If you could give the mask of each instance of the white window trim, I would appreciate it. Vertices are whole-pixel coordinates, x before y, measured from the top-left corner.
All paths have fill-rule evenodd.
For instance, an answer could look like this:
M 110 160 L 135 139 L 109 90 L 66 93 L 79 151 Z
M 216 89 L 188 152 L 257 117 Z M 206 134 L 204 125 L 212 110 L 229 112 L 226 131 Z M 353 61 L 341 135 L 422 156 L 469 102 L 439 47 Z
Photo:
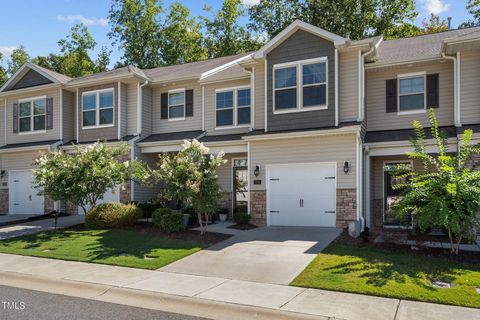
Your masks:
M 81 101 L 81 119 L 82 130 L 86 130 L 102 128 L 107 128 L 115 126 L 115 92 L 113 87 L 111 88 L 96 90 L 82 92 Z M 108 124 L 102 125 L 99 124 L 100 118 L 100 110 L 99 97 L 101 92 L 112 92 L 113 100 L 112 98 L 113 103 L 112 110 L 113 110 L 113 114 L 112 118 L 113 120 L 112 124 Z M 83 116 L 84 112 L 83 107 L 83 95 L 90 95 L 95 93 L 96 97 L 96 106 L 95 110 L 96 114 L 96 120 L 95 118 L 96 125 L 88 126 L 84 126 L 83 121 Z M 105 108 L 101 110 L 109 109 L 110 108 Z M 87 110 L 86 112 L 94 110 Z
M 246 124 L 238 124 L 238 91 L 248 89 L 250 90 L 250 95 L 252 95 L 252 89 L 250 85 L 246 85 L 244 86 L 230 87 L 226 88 L 216 89 L 215 92 L 215 115 L 214 119 L 215 123 L 215 130 L 223 130 L 239 128 L 247 128 L 251 126 L 252 122 L 252 109 L 251 98 L 250 101 L 250 105 L 239 107 L 244 108 L 250 107 L 250 123 Z M 216 93 L 228 92 L 233 90 L 233 104 L 232 108 L 225 108 L 219 110 L 228 110 L 232 109 L 233 115 L 233 125 L 217 126 L 217 104 Z
M 42 134 L 47 132 L 46 127 L 47 116 L 46 103 L 47 96 L 46 95 L 44 96 L 40 96 L 28 98 L 20 99 L 17 101 L 18 105 L 18 135 L 23 135 Z M 35 101 L 36 100 L 45 100 L 45 112 L 43 116 L 45 116 L 45 129 L 39 130 L 34 130 L 34 116 L 35 118 L 33 107 L 33 101 Z M 26 117 L 21 117 L 20 114 L 20 103 L 30 102 L 30 108 L 31 112 L 30 116 L 28 116 L 30 119 L 30 130 L 28 131 L 20 131 L 20 119 L 23 118 L 28 118 Z M 38 116 L 42 116 L 42 115 L 38 115 Z
M 422 72 L 403 74 L 397 75 L 397 93 L 398 91 L 397 100 L 397 115 L 405 115 L 420 114 L 428 112 L 426 107 L 427 103 L 426 84 L 427 86 L 426 72 L 424 71 Z M 403 96 L 413 95 L 420 94 L 420 92 L 405 94 L 401 94 L 400 91 L 400 81 L 404 79 L 414 78 L 418 78 L 419 77 L 423 77 L 424 79 L 424 87 L 423 91 L 424 99 L 424 105 L 423 109 L 401 111 L 400 106 L 400 97 Z
M 329 95 L 329 84 L 328 77 L 329 73 L 328 61 L 328 57 L 319 57 L 321 58 L 316 58 L 296 61 L 278 64 L 273 65 L 272 80 L 272 99 L 273 103 L 272 104 L 273 114 L 282 114 L 313 111 L 324 110 L 328 109 Z M 314 64 L 317 63 L 325 63 L 326 69 L 326 79 L 325 83 L 320 84 L 325 84 L 326 88 L 326 104 L 322 105 L 303 107 L 303 66 L 305 65 Z M 276 90 L 281 90 L 292 89 L 296 87 L 297 96 L 296 107 L 295 109 L 275 110 L 275 94 Z M 290 67 L 296 67 L 296 86 L 289 87 L 277 89 L 275 87 L 275 71 L 278 69 L 283 69 Z M 305 85 L 308 86 L 313 86 L 311 85 Z
M 173 89 L 168 91 L 168 121 L 182 121 L 186 119 L 186 115 L 185 117 L 186 111 L 186 90 L 185 88 L 181 88 L 179 89 Z M 170 94 L 178 93 L 182 93 L 183 91 L 183 117 L 179 117 L 171 118 L 170 115 L 170 106 L 171 108 L 170 101 Z M 171 105 L 174 106 L 180 106 L 178 105 Z

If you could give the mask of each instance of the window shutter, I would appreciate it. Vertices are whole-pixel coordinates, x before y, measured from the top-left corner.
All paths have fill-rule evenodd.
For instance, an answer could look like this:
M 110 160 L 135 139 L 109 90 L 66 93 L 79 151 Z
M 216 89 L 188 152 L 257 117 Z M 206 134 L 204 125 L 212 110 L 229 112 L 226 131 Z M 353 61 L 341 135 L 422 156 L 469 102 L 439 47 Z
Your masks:
M 18 117 L 18 105 L 19 107 L 18 103 L 14 103 L 13 106 L 13 133 L 18 133 L 19 118 Z
M 161 96 L 161 119 L 168 119 L 168 93 L 162 93 Z
M 46 99 L 46 129 L 49 130 L 53 129 L 53 99 L 54 98 L 50 97 Z
M 397 79 L 389 79 L 391 80 L 386 80 L 386 112 L 389 113 L 397 112 Z
M 431 74 L 427 75 L 427 108 L 438 108 L 439 106 L 439 74 Z
M 186 90 L 185 96 L 186 104 L 186 117 L 192 117 L 193 115 L 193 89 L 189 89 L 191 90 Z

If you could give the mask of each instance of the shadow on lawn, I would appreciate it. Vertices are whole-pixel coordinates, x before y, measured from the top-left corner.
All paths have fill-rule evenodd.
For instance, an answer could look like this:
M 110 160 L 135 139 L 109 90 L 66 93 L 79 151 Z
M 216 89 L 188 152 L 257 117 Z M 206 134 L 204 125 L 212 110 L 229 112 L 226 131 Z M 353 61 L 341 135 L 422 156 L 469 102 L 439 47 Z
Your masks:
M 378 287 L 386 286 L 391 281 L 402 284 L 408 281 L 412 282 L 416 285 L 428 290 L 436 290 L 431 284 L 434 281 L 440 281 L 450 283 L 462 275 L 472 271 L 479 271 L 480 268 L 470 265 L 460 265 L 446 262 L 440 259 L 427 257 L 417 256 L 413 254 L 386 252 L 379 250 L 359 248 L 351 249 L 347 251 L 340 247 L 325 253 L 347 258 L 352 261 L 337 264 L 323 269 L 332 273 L 346 275 L 351 274 L 358 278 L 362 278 L 366 279 L 366 284 Z

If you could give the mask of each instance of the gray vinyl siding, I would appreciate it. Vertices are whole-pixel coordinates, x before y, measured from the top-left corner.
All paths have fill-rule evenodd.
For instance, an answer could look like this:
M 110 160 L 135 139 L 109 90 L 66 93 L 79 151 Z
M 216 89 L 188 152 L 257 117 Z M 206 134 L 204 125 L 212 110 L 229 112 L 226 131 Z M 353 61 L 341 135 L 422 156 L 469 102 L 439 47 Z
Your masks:
M 359 81 L 359 74 L 358 70 L 359 60 L 359 55 L 358 50 L 353 50 L 339 53 L 339 115 L 340 123 L 343 122 L 356 121 L 358 117 L 358 103 Z
M 267 83 L 268 119 L 267 130 L 271 131 L 328 127 L 335 125 L 335 79 L 334 56 L 335 48 L 333 43 L 303 30 L 299 30 L 282 43 L 277 47 L 267 54 Z M 287 113 L 288 114 L 273 114 L 273 90 L 272 86 L 273 74 L 273 65 L 278 64 L 316 58 L 328 57 L 328 109 L 315 111 Z
M 318 162 L 337 162 L 337 188 L 356 188 L 356 135 L 355 134 L 345 135 L 321 137 L 315 137 L 284 139 L 260 141 L 250 141 L 250 162 L 251 166 L 260 166 L 260 174 L 257 178 L 253 174 L 254 170 L 250 169 L 250 190 L 265 190 L 266 184 L 265 177 L 266 169 L 266 165 L 275 164 L 309 163 Z M 343 173 L 343 165 L 345 161 L 349 161 L 350 165 L 350 170 L 348 174 Z M 252 184 L 253 180 L 261 180 L 261 185 Z
M 101 85 L 81 88 L 78 92 L 77 102 L 78 116 L 77 122 L 76 122 L 79 127 L 78 134 L 78 142 L 87 142 L 101 140 L 113 140 L 118 139 L 118 83 L 111 83 L 109 84 Z M 108 89 L 110 88 L 114 89 L 114 126 L 112 127 L 101 128 L 83 129 L 82 126 L 82 93 L 84 92 L 104 89 Z
M 152 89 L 152 133 L 159 133 L 176 132 L 198 130 L 202 130 L 202 90 L 198 81 L 183 81 L 185 82 L 180 82 L 173 85 L 163 87 L 156 87 Z M 170 90 L 183 88 L 184 87 L 186 90 L 193 89 L 194 91 L 194 113 L 193 117 L 186 117 L 185 120 L 171 121 L 167 119 L 161 119 L 161 94 Z
M 60 141 L 60 128 L 61 124 L 60 117 L 60 87 L 52 88 L 27 92 L 11 95 L 7 97 L 7 144 L 11 144 L 31 142 L 46 141 L 58 139 Z M 19 99 L 26 99 L 40 96 L 44 96 L 53 98 L 53 129 L 47 130 L 43 133 L 21 134 L 13 132 L 13 104 L 18 102 Z
M 121 82 L 120 87 L 120 133 L 121 137 L 127 135 L 127 110 L 128 106 L 127 104 L 128 98 L 127 85 Z
M 473 50 L 469 51 L 461 52 L 460 60 L 461 70 L 461 120 L 463 125 L 468 124 L 476 124 L 480 123 L 480 50 Z
M 4 102 L 5 103 L 4 99 L 0 99 L 0 146 L 3 146 L 5 143 L 5 106 Z
M 454 88 L 453 65 L 449 60 L 447 62 L 408 68 L 394 68 L 382 71 L 373 69 L 366 71 L 366 108 L 367 130 L 372 131 L 384 130 L 407 129 L 412 128 L 412 120 L 419 120 L 424 126 L 429 126 L 428 117 L 428 113 L 404 115 L 399 115 L 396 113 L 386 113 L 386 80 L 397 78 L 397 75 L 421 72 L 425 71 L 428 74 L 439 73 L 439 108 L 434 110 L 440 126 L 449 126 L 454 124 Z
M 74 129 L 74 121 L 75 101 L 74 103 L 75 97 L 75 93 L 64 90 L 62 91 L 63 98 L 63 141 L 66 142 L 73 141 L 75 133 Z
M 254 116 L 254 129 L 265 129 L 265 64 L 263 60 L 254 66 L 254 86 L 255 84 L 254 93 L 254 111 L 255 109 Z
M 219 90 L 229 88 L 241 87 L 250 86 L 250 79 L 243 79 L 245 80 L 228 81 L 206 85 L 204 86 L 205 94 L 205 131 L 210 134 L 212 133 L 219 134 L 246 133 L 249 129 L 248 127 L 236 128 L 220 129 L 216 129 L 216 90 Z
M 242 158 L 247 159 L 247 153 L 235 153 L 233 154 L 226 154 L 224 158 L 227 162 L 218 168 L 217 172 L 219 184 L 223 192 L 233 192 L 233 159 L 237 159 Z
M 30 69 L 10 90 L 12 90 L 30 87 L 53 83 L 52 81 L 46 78 L 42 75 L 35 71 Z
M 146 202 L 154 198 L 158 195 L 160 191 L 160 187 L 158 186 L 147 185 L 135 183 L 134 190 L 134 201 Z M 155 169 L 157 167 L 157 163 L 159 159 L 157 154 L 152 153 L 146 154 L 141 153 L 141 148 L 135 147 L 134 155 L 135 159 L 142 161 L 151 169 Z
M 126 122 L 127 120 L 126 133 L 128 135 L 133 135 L 137 134 L 137 109 L 138 103 L 137 105 L 138 93 L 138 83 L 131 83 L 126 86 Z
M 142 131 L 141 133 L 142 137 L 149 136 L 152 132 L 152 126 L 153 122 L 152 105 L 153 103 L 152 98 L 152 89 L 149 87 L 143 87 L 142 90 Z

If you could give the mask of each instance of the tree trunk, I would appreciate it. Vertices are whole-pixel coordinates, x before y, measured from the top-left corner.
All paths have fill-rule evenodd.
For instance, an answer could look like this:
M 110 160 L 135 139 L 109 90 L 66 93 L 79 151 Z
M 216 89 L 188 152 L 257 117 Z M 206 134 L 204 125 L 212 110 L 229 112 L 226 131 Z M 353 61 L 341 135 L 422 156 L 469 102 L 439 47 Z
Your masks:
M 202 231 L 203 233 L 203 229 L 202 214 L 201 213 L 197 213 L 197 216 L 200 227 L 201 234 L 203 234 Z
M 201 235 L 205 235 L 206 231 L 207 231 L 208 221 L 208 214 L 205 213 L 204 216 L 205 214 L 205 225 L 203 226 L 201 226 Z
M 82 205 L 81 207 L 84 212 L 85 217 L 87 215 L 87 211 L 85 207 L 85 206 Z

